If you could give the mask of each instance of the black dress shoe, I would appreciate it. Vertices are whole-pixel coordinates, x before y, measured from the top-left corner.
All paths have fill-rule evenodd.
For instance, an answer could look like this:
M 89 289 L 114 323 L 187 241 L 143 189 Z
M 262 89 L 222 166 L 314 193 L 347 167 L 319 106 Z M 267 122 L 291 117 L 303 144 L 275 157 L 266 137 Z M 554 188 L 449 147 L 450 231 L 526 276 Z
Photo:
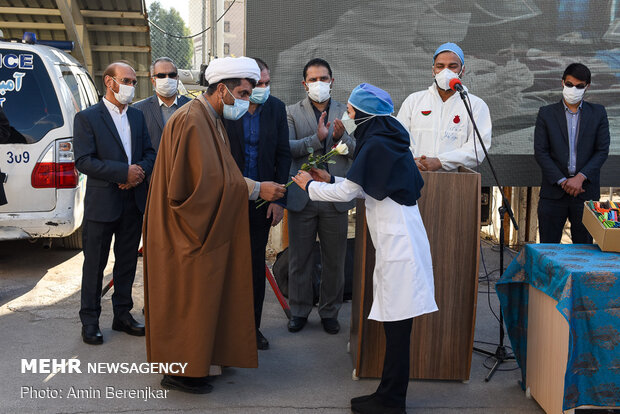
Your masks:
M 376 393 L 372 393 L 372 394 L 356 397 L 355 397 L 350 400 L 351 406 L 353 406 L 369 400 L 376 397 Z
M 327 333 L 332 334 L 336 334 L 340 331 L 340 326 L 338 320 L 335 318 L 322 318 L 321 320 L 323 327 L 323 328 Z
M 84 325 L 82 328 L 82 334 L 83 342 L 93 345 L 98 345 L 103 343 L 103 337 L 98 325 Z
M 118 318 L 114 316 L 112 327 L 113 330 L 120 331 L 124 332 L 130 335 L 137 336 L 145 336 L 145 328 L 143 324 L 139 323 L 130 315 L 123 319 Z
M 382 403 L 381 398 L 375 395 L 373 398 L 369 398 L 365 400 L 352 405 L 350 410 L 354 413 L 359 414 L 406 414 L 405 408 L 387 406 Z
M 262 350 L 267 350 L 269 347 L 269 343 L 268 341 L 258 329 L 256 330 L 257 344 L 257 349 Z
M 305 317 L 300 317 L 294 316 L 289 320 L 288 324 L 288 328 L 289 332 L 297 332 L 303 329 L 303 328 L 307 322 L 307 318 Z
M 160 384 L 164 388 L 195 394 L 206 394 L 211 392 L 214 387 L 207 382 L 207 377 L 202 377 L 198 378 L 194 377 L 185 377 L 168 375 L 164 375 Z

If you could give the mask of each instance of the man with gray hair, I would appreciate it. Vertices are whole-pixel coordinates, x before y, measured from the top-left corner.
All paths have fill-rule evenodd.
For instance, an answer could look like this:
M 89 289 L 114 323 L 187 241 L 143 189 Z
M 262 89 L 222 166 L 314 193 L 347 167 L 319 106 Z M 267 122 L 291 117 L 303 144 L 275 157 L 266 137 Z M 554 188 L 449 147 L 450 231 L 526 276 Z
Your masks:
M 151 82 L 155 91 L 154 95 L 138 102 L 132 105 L 143 112 L 147 125 L 153 147 L 157 152 L 159 145 L 163 129 L 166 123 L 175 111 L 186 103 L 191 100 L 186 97 L 178 94 L 178 83 L 179 83 L 177 67 L 171 59 L 167 57 L 160 57 L 155 60 L 150 68 Z

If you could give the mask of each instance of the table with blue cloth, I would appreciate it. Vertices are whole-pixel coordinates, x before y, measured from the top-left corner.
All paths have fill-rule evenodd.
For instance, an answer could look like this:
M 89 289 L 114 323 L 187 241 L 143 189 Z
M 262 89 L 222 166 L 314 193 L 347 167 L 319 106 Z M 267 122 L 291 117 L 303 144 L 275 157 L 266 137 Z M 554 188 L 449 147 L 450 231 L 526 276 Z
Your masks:
M 526 376 L 528 309 L 528 284 L 558 301 L 556 308 L 569 323 L 569 350 L 564 385 L 563 409 L 567 410 L 584 405 L 605 406 L 620 406 L 620 254 L 601 251 L 597 245 L 547 244 L 526 245 L 509 266 L 496 285 L 497 292 L 516 359 L 521 369 L 524 385 Z

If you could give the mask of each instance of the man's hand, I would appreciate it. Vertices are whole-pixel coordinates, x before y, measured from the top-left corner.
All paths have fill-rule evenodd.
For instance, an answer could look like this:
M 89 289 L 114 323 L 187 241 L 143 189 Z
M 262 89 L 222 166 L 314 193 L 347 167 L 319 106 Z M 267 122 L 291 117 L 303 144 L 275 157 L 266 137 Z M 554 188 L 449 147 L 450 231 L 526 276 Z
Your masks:
M 420 157 L 416 158 L 414 158 L 415 163 L 419 170 L 422 171 L 426 171 L 426 167 L 420 162 Z
M 326 122 L 327 112 L 323 111 L 321 115 L 318 122 L 317 129 L 317 136 L 320 141 L 323 142 L 327 137 L 331 123 L 330 122 Z
M 128 169 L 128 175 L 127 182 L 118 184 L 118 187 L 122 190 L 128 190 L 135 187 L 144 181 L 145 175 L 144 171 L 141 166 L 135 164 L 131 164 Z
M 585 191 L 582 186 L 586 177 L 579 173 L 573 177 L 569 178 L 561 183 L 562 189 L 571 196 L 575 197 Z
M 284 208 L 281 206 L 277 204 L 271 203 L 268 208 L 267 213 L 267 219 L 271 218 L 272 219 L 271 226 L 275 227 L 282 220 L 284 213 Z
M 421 170 L 426 171 L 435 171 L 441 169 L 442 165 L 439 159 L 434 157 L 427 157 L 423 155 L 419 158 L 419 162 L 424 168 L 425 169 L 420 168 Z
M 125 184 L 131 186 L 129 187 L 134 187 L 138 185 L 143 181 L 145 177 L 145 173 L 141 166 L 135 164 L 129 165 L 127 181 Z
M 331 183 L 331 177 L 330 173 L 325 170 L 312 167 L 310 171 L 313 180 L 321 182 Z
M 333 139 L 334 143 L 335 143 L 340 140 L 344 133 L 346 129 L 345 129 L 344 125 L 340 119 L 335 119 L 334 122 Z
M 283 197 L 286 191 L 285 186 L 271 181 L 260 182 L 260 190 L 259 195 L 263 200 L 270 201 L 274 201 L 279 199 Z

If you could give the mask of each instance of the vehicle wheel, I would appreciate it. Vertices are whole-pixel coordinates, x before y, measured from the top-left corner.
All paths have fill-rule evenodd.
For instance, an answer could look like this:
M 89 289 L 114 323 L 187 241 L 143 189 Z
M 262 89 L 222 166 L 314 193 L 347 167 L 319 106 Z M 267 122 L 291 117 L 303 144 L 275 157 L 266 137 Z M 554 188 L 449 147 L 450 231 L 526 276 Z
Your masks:
M 72 234 L 68 236 L 63 238 L 64 248 L 69 249 L 82 250 L 82 226 L 78 227 Z

